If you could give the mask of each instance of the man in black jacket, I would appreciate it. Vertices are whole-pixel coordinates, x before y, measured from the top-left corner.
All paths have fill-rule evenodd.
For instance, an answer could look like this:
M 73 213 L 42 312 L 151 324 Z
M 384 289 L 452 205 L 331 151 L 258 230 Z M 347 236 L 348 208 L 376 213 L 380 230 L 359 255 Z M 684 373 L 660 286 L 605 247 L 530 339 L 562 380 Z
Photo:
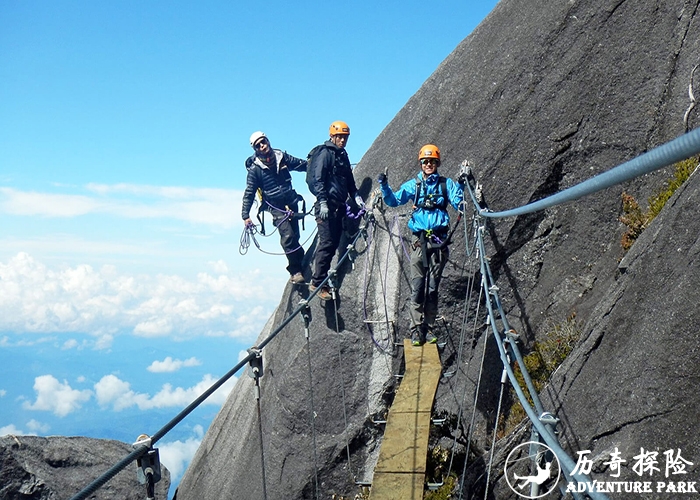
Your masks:
M 343 232 L 343 220 L 346 215 L 346 200 L 351 196 L 360 208 L 364 208 L 364 202 L 357 192 L 349 158 L 345 149 L 350 133 L 349 127 L 345 122 L 335 121 L 330 126 L 330 140 L 315 148 L 310 156 L 306 180 L 311 192 L 316 198 L 314 210 L 318 231 L 318 241 L 314 258 L 310 291 L 314 292 L 326 278 Z M 329 301 L 332 297 L 329 287 L 325 284 L 318 293 L 320 299 Z
M 260 189 L 262 196 L 261 209 L 270 212 L 273 218 L 273 223 L 279 232 L 281 245 L 288 260 L 287 269 L 291 276 L 290 281 L 295 284 L 301 284 L 305 282 L 302 272 L 302 262 L 305 252 L 299 241 L 300 235 L 298 219 L 291 216 L 298 211 L 299 196 L 293 189 L 290 171 L 307 171 L 307 162 L 277 149 L 272 149 L 269 140 L 263 132 L 257 131 L 250 136 L 250 143 L 256 153 L 246 160 L 247 180 L 242 203 L 242 217 L 246 226 L 254 224 L 250 218 L 250 212 L 256 192 Z

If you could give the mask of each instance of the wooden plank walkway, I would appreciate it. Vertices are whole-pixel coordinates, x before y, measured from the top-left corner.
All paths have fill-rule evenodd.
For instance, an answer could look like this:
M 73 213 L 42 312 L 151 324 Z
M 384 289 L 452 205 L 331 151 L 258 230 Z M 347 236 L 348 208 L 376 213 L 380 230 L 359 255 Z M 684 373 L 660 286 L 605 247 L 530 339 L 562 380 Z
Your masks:
M 419 500 L 423 498 L 431 414 L 435 394 L 442 370 L 436 344 L 427 344 L 421 347 L 413 346 L 409 339 L 404 339 L 405 373 L 388 414 L 386 426 L 378 460 L 374 473 L 370 495 L 370 500 Z

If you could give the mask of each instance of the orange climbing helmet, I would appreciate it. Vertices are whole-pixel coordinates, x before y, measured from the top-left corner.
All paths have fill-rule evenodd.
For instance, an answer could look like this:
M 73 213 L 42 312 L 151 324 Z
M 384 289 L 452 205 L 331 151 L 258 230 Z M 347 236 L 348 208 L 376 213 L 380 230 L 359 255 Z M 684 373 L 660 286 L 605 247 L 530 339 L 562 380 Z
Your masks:
M 330 126 L 329 132 L 330 136 L 337 135 L 350 135 L 350 129 L 346 122 L 340 121 L 334 121 Z
M 426 144 L 420 149 L 418 157 L 419 161 L 423 159 L 430 158 L 440 160 L 440 151 L 438 147 L 432 144 Z

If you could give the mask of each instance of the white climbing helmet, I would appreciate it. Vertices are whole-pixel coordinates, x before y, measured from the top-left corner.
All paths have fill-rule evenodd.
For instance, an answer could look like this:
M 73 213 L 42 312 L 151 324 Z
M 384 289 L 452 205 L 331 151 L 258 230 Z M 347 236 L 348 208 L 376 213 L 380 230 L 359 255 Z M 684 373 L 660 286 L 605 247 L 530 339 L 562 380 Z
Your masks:
M 255 144 L 259 139 L 263 138 L 267 138 L 264 132 L 260 131 L 255 131 L 250 137 L 250 144 L 253 149 Z

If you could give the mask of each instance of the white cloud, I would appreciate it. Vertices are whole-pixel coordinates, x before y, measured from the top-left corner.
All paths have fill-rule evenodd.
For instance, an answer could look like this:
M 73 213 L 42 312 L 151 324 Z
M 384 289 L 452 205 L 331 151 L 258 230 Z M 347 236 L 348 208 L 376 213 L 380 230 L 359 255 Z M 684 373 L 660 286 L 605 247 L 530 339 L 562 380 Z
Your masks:
M 57 269 L 51 269 L 25 252 L 20 252 L 5 263 L 0 262 L 0 331 L 53 333 L 58 332 L 83 332 L 97 336 L 94 349 L 107 349 L 111 347 L 114 335 L 125 330 L 144 337 L 169 336 L 226 335 L 234 337 L 249 337 L 258 333 L 273 310 L 276 297 L 270 295 L 269 289 L 279 289 L 284 276 L 264 277 L 258 269 L 242 272 L 230 269 L 223 261 L 216 264 L 217 269 L 227 273 L 200 272 L 193 280 L 176 275 L 121 275 L 114 266 L 103 266 L 99 270 L 85 264 Z M 63 341 L 63 349 L 86 347 L 69 338 Z M 0 345 L 8 345 L 10 339 L 6 336 L 0 339 Z M 251 308 L 250 303 L 259 304 Z
M 36 433 L 47 434 L 51 427 L 47 424 L 43 424 L 33 419 L 26 423 L 26 425 L 29 430 Z
M 158 445 L 159 453 L 163 464 L 167 467 L 171 474 L 171 483 L 178 483 L 187 466 L 191 461 L 202 441 L 203 429 L 200 425 L 196 425 L 194 430 L 195 436 L 189 438 L 184 442 L 179 440 L 172 442 L 160 442 Z
M 118 411 L 135 406 L 142 410 L 146 410 L 154 408 L 183 407 L 188 405 L 212 386 L 217 380 L 209 374 L 205 375 L 201 381 L 191 388 L 183 388 L 179 387 L 173 388 L 171 384 L 164 384 L 159 392 L 152 397 L 148 394 L 138 393 L 132 390 L 129 383 L 120 379 L 114 375 L 109 374 L 94 385 L 97 402 L 103 407 L 111 405 L 114 410 Z M 236 377 L 232 377 L 212 395 L 203 402 L 203 404 L 216 405 L 222 405 L 236 381 Z
M 107 214 L 123 218 L 139 219 L 150 218 L 166 218 L 228 229 L 241 223 L 241 219 L 236 215 L 240 213 L 241 191 L 209 188 L 171 187 L 123 184 L 110 185 L 96 184 L 88 184 L 84 189 L 89 194 L 61 194 L 30 191 L 22 191 L 12 188 L 0 187 L 0 212 L 21 216 L 76 217 L 91 214 Z
M 147 367 L 147 370 L 154 373 L 159 373 L 174 372 L 184 367 L 201 366 L 201 361 L 193 357 L 183 361 L 178 359 L 174 359 L 169 356 L 162 361 L 153 361 L 150 366 Z
M 70 339 L 66 341 L 62 345 L 61 349 L 63 350 L 67 350 L 75 348 L 79 346 L 79 342 L 75 339 Z
M 26 435 L 28 434 L 19 429 L 13 424 L 11 424 L 6 426 L 0 427 L 0 436 L 14 435 L 17 436 Z
M 0 389 L 0 397 L 4 397 L 7 393 L 7 391 L 3 389 Z
M 59 417 L 63 417 L 76 410 L 81 408 L 82 404 L 90 399 L 92 393 L 88 390 L 80 390 L 72 389 L 67 381 L 61 382 L 51 375 L 43 375 L 35 378 L 34 389 L 37 394 L 36 402 L 32 403 L 26 402 L 22 404 L 25 409 L 46 411 L 50 411 Z

